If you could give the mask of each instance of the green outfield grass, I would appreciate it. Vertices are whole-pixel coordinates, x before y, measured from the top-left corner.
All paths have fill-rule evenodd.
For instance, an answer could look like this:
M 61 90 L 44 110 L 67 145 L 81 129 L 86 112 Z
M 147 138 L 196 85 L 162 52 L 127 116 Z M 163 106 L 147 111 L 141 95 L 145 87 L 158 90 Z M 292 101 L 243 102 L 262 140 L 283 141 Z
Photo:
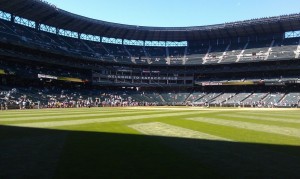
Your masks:
M 300 110 L 294 109 L 248 109 L 220 108 L 216 109 L 184 107 L 155 107 L 151 108 L 141 107 L 134 108 L 99 108 L 24 110 L 0 111 L 0 178 L 202 178 L 300 178 Z

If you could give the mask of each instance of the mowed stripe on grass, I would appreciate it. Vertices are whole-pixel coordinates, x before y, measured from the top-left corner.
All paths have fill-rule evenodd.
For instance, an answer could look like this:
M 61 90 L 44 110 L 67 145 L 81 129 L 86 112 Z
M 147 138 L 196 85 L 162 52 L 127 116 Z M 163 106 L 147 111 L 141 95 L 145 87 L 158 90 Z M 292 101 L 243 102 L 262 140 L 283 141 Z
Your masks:
M 300 130 L 295 128 L 286 127 L 282 127 L 270 125 L 261 124 L 257 124 L 249 122 L 244 122 L 236 121 L 226 120 L 215 118 L 187 118 L 186 120 L 208 123 L 212 124 L 225 126 L 239 128 L 244 129 L 257 131 L 270 133 L 283 135 L 295 137 L 300 138 Z
M 132 116 L 111 117 L 103 118 L 92 119 L 72 120 L 61 121 L 41 122 L 37 122 L 21 124 L 6 124 L 9 126 L 27 127 L 44 128 L 54 127 L 67 126 L 94 123 L 112 122 L 121 121 L 137 120 L 141 119 L 158 118 L 162 117 L 181 116 L 187 115 L 202 114 L 206 113 L 208 112 L 198 111 L 182 111 L 174 113 L 175 112 L 169 112 L 165 111 L 165 113 L 160 114 L 156 114 L 156 112 L 149 112 L 149 114 L 136 115 Z M 127 114 L 132 114 L 145 113 L 145 111 L 140 111 L 142 112 L 135 112 L 129 113 Z
M 10 119 L 12 120 L 20 118 L 39 118 L 39 117 L 41 118 L 53 116 L 57 116 L 72 115 L 90 114 L 105 113 L 115 113 L 112 111 L 86 111 L 78 112 L 80 111 L 69 112 L 65 112 L 61 111 L 63 112 L 47 113 L 41 113 L 23 114 L 18 113 L 7 115 L 0 115 L 0 121 L 4 121 L 1 119 Z
M 242 115 L 261 116 L 276 117 L 292 118 L 299 119 L 300 119 L 300 118 L 299 114 L 295 113 L 291 113 L 291 111 L 284 113 L 280 112 L 282 113 L 272 112 L 274 111 L 270 112 L 261 113 L 263 112 L 256 112 L 250 111 L 248 112 L 239 112 L 235 114 L 239 114 Z
M 37 110 L 32 110 L 32 112 L 30 113 L 23 113 L 20 111 L 15 111 L 14 113 L 6 114 L 1 114 L 0 112 L 0 121 L 4 118 L 11 118 L 22 117 L 45 116 L 62 115 L 79 114 L 83 114 L 100 113 L 114 113 L 117 111 L 111 110 L 91 110 L 79 111 L 71 110 L 67 111 L 67 110 L 62 111 L 58 111 L 54 112 L 53 111 L 43 112 L 42 113 Z M 119 110 L 116 112 L 130 112 L 134 110 L 132 110 Z
M 120 113 L 121 111 L 117 112 L 95 112 L 91 114 L 91 112 L 87 112 L 75 114 L 71 113 L 67 114 L 51 115 L 45 116 L 46 115 L 42 116 L 29 117 L 31 116 L 12 118 L 8 118 L 0 119 L 0 122 L 7 122 L 26 121 L 39 121 L 55 119 L 62 119 L 73 120 L 80 119 L 86 117 L 100 117 L 105 116 L 116 115 L 125 114 L 123 115 L 129 114 L 133 114 L 150 113 L 154 113 L 151 111 L 122 111 L 122 113 Z M 158 112 L 160 111 L 156 111 L 154 112 Z M 165 113 L 167 112 L 165 111 L 164 111 Z
M 296 123 L 300 124 L 300 120 L 296 119 L 291 119 L 286 117 L 284 118 L 267 117 L 263 116 L 251 116 L 250 114 L 246 115 L 248 114 L 241 115 L 237 114 L 220 114 L 217 116 L 231 117 L 236 118 L 247 119 L 262 120 L 278 122 Z
M 46 115 L 44 116 L 49 115 L 54 114 L 52 115 L 59 114 L 69 114 L 74 113 L 72 114 L 83 113 L 91 113 L 110 112 L 124 112 L 137 111 L 132 109 L 126 108 L 119 108 L 115 107 L 117 108 L 71 108 L 51 109 L 40 109 L 20 110 L 16 110 L 0 111 L 0 120 L 3 116 L 3 118 L 7 118 L 17 116 L 28 116 L 35 115 L 33 116 Z M 158 110 L 151 110 L 154 111 L 160 111 Z
M 159 122 L 154 122 L 150 123 L 144 123 L 131 125 L 127 126 L 138 131 L 144 134 L 149 135 L 156 136 L 173 137 L 188 138 L 197 139 L 216 140 L 226 141 L 230 141 L 230 140 L 225 138 L 204 133 L 185 128 L 175 126 Z

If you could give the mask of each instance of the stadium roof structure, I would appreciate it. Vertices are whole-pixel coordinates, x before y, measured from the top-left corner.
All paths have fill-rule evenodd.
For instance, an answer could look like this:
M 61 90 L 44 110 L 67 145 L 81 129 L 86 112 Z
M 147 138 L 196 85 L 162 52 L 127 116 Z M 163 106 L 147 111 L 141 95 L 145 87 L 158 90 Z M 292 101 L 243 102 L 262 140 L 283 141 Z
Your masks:
M 295 31 L 300 29 L 300 14 L 294 14 L 263 18 L 242 21 L 204 26 L 180 27 L 153 27 L 130 25 L 121 24 L 103 21 L 85 17 L 68 12 L 48 3 L 38 0 L 0 0 L 0 10 L 34 21 L 39 24 L 43 24 L 61 29 L 68 30 L 80 33 L 95 35 L 105 37 L 133 40 L 166 41 L 192 41 L 218 39 L 225 39 L 234 37 L 253 36 L 253 35 L 282 33 L 290 31 Z

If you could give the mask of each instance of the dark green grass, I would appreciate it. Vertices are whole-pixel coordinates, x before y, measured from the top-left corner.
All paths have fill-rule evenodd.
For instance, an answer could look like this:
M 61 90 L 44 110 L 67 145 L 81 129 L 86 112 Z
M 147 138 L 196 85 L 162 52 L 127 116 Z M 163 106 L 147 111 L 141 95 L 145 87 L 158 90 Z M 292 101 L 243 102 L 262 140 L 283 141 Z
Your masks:
M 185 119 L 198 117 L 236 121 L 249 122 L 274 126 L 289 127 L 300 129 L 299 123 L 279 122 L 263 120 L 264 118 L 271 117 L 278 119 L 284 119 L 284 115 L 289 119 L 298 119 L 297 113 L 300 117 L 300 111 L 293 111 L 259 112 L 235 109 L 200 109 L 198 114 L 175 115 L 181 112 L 187 112 L 189 108 L 176 108 L 177 110 L 163 110 L 163 108 L 150 110 L 121 108 L 66 109 L 13 111 L 0 112 L 0 161 L 0 178 L 299 178 L 300 158 L 300 137 L 295 137 L 219 125 L 187 120 Z M 160 122 L 229 139 L 230 141 L 213 141 L 198 139 L 152 136 L 147 136 L 129 127 L 129 125 L 151 122 Z M 37 122 L 50 122 L 114 117 L 163 114 L 166 113 L 174 114 L 174 116 L 149 118 L 133 120 L 97 123 L 92 123 L 80 125 L 61 126 L 50 129 L 24 128 L 5 125 L 10 125 Z M 109 116 L 104 116 L 61 118 L 68 115 L 85 114 L 101 114 L 101 112 L 108 112 Z M 26 117 L 26 121 L 13 121 L 1 122 L 1 119 L 12 119 Z M 222 114 L 245 115 L 244 118 L 221 116 Z M 56 115 L 59 117 L 52 119 L 43 119 L 43 116 L 50 116 Z M 31 113 L 35 117 L 41 117 L 41 120 L 30 120 Z M 250 115 L 262 118 L 260 119 L 246 119 Z M 127 111 L 140 112 L 139 114 L 131 114 Z
M 196 160 L 191 157 L 187 157 L 167 146 L 162 144 L 162 143 L 158 138 L 135 135 L 125 135 L 106 133 L 90 133 L 72 132 L 68 136 L 57 171 L 56 176 L 58 178 L 68 178 L 71 176 L 75 176 L 79 178 L 134 178 L 183 178 L 188 176 L 195 178 L 199 176 L 214 178 L 219 175 L 204 166 L 203 166 L 200 161 Z

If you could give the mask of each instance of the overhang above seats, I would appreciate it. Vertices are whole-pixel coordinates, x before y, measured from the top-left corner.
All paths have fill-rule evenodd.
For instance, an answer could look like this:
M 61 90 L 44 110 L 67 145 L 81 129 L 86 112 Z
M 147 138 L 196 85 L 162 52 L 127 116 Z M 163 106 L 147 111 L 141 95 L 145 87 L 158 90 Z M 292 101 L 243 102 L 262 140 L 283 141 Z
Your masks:
M 205 26 L 183 27 L 153 27 L 130 25 L 121 24 L 103 21 L 85 17 L 65 11 L 53 5 L 48 4 L 38 0 L 0 0 L 0 10 L 34 21 L 38 23 L 76 32 L 101 36 L 102 37 L 108 37 L 126 39 L 158 41 L 193 41 L 198 40 L 223 39 L 237 37 L 267 34 L 283 33 L 289 31 L 295 31 L 300 29 L 300 14 L 295 14 L 264 18 L 248 20 L 236 22 Z

